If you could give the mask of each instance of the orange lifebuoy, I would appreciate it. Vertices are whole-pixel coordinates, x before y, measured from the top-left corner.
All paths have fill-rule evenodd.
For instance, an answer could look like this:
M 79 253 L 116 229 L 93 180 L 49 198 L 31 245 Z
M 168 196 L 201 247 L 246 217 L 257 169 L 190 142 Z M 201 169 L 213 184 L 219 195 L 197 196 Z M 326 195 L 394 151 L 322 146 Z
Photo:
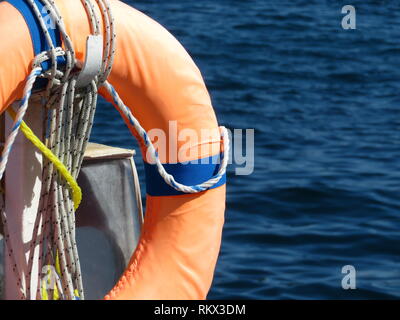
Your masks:
M 170 134 L 170 121 L 176 121 L 178 134 L 189 127 L 202 138 L 189 147 L 196 152 L 180 153 L 179 162 L 217 156 L 221 153 L 221 141 L 216 118 L 209 95 L 200 72 L 188 54 L 175 38 L 159 24 L 140 12 L 117 0 L 111 0 L 111 8 L 115 17 L 117 44 L 115 60 L 109 80 L 146 131 L 157 129 Z M 105 298 L 110 299 L 205 299 L 210 288 L 220 247 L 225 207 L 225 185 L 221 184 L 216 188 L 196 194 L 184 194 L 160 191 L 149 191 L 144 225 L 140 240 L 127 268 L 120 280 Z M 20 12 L 9 3 L 3 1 L 0 5 L 0 34 L 4 35 L 0 44 L 0 113 L 4 112 L 11 103 L 22 96 L 25 78 L 29 74 L 34 54 L 29 28 Z M 90 32 L 90 25 L 81 0 L 55 0 L 75 48 L 77 58 L 83 61 L 85 57 L 86 37 Z M 163 163 L 175 162 L 176 154 L 164 153 L 159 155 Z M 185 146 L 185 141 L 176 140 L 176 151 Z M 108 101 L 113 101 L 103 89 L 99 91 Z M 125 120 L 133 134 L 138 136 L 129 121 Z M 165 142 L 166 150 L 172 150 L 168 138 Z M 208 129 L 211 134 L 204 137 L 201 132 Z M 141 144 L 142 154 L 146 154 L 145 146 Z M 148 185 L 155 182 L 147 180 Z

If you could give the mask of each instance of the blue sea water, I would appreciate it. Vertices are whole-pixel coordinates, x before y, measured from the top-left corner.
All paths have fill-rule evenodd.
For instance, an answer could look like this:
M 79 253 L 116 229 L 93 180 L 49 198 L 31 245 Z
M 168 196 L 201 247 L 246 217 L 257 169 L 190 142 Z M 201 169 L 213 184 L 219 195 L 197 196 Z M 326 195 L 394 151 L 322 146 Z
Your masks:
M 229 171 L 226 219 L 222 249 L 209 299 L 319 299 L 400 298 L 400 10 L 400 1 L 264 0 L 167 0 L 143 0 L 126 2 L 156 19 L 181 41 L 200 68 L 210 91 L 220 123 L 230 128 L 255 128 L 255 172 L 248 176 L 235 176 L 233 165 Z M 102 103 L 98 110 L 92 140 L 112 145 L 132 148 L 136 146 L 121 120 L 110 122 L 111 107 Z M 341 8 L 347 4 L 353 4 L 357 11 L 357 30 L 343 30 Z M 343 290 L 341 286 L 343 265 L 353 265 L 357 272 L 357 290 Z M 138 167 L 143 179 L 143 166 Z

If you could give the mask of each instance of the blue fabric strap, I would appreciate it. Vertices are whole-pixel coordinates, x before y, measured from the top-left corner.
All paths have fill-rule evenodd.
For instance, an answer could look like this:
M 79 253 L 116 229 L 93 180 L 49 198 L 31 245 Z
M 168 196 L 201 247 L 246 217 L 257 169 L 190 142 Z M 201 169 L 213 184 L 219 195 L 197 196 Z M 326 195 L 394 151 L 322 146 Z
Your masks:
M 197 163 L 181 164 L 183 163 L 171 164 L 163 164 L 166 171 L 174 177 L 176 181 L 182 184 L 190 186 L 197 185 L 209 180 L 217 174 L 220 166 L 218 162 L 221 157 L 219 154 L 215 156 L 198 160 Z M 156 165 L 152 165 L 145 162 L 146 184 L 146 191 L 149 196 L 168 196 L 181 195 L 186 194 L 176 190 L 167 184 L 159 174 Z M 221 186 L 226 183 L 226 175 L 221 178 L 221 180 L 210 189 L 213 189 Z
M 33 10 L 27 1 L 23 0 L 8 0 L 6 1 L 16 8 L 21 14 L 24 18 L 29 28 L 33 46 L 35 56 L 42 52 L 50 49 L 50 48 L 46 41 L 45 35 L 41 27 L 38 19 L 35 14 Z M 44 5 L 40 0 L 35 0 L 41 14 L 45 17 L 46 21 L 47 29 L 51 38 L 53 42 L 56 47 L 60 47 L 62 44 L 61 40 L 61 36 L 58 28 L 52 28 L 52 24 Z M 42 64 L 43 71 L 47 71 L 51 66 L 51 61 L 44 61 Z M 60 58 L 58 61 L 62 63 L 64 59 Z

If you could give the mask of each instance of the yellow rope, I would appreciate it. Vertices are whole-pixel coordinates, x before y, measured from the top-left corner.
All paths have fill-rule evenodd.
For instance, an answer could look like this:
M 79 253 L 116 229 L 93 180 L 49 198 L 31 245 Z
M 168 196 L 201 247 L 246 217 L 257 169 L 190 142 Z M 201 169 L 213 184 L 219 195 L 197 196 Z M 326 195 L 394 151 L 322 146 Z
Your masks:
M 82 198 L 82 193 L 81 189 L 76 181 L 62 162 L 53 154 L 51 150 L 46 147 L 42 142 L 33 132 L 27 125 L 23 120 L 21 126 L 21 130 L 27 139 L 36 147 L 37 147 L 48 160 L 53 163 L 53 164 L 67 182 L 72 190 L 72 194 L 74 205 L 74 209 L 77 210 L 81 202 Z M 42 300 L 47 300 L 49 299 L 46 288 L 47 286 L 45 282 L 44 282 L 41 289 L 42 293 Z M 59 274 L 61 273 L 59 261 L 58 251 L 57 250 L 56 259 L 56 270 Z M 9 107 L 7 111 L 13 120 L 17 117 L 15 111 L 10 108 Z M 54 300 L 59 300 L 59 295 L 57 285 L 54 288 Z M 74 291 L 75 296 L 79 297 L 79 294 L 77 290 Z
M 47 148 L 42 142 L 32 131 L 26 124 L 23 120 L 21 126 L 21 130 L 27 139 L 32 142 L 33 145 L 38 148 L 41 152 L 56 168 L 67 182 L 72 190 L 72 196 L 74 204 L 74 209 L 77 210 L 81 202 L 82 198 L 82 193 L 81 189 L 76 181 L 62 162 L 54 155 L 52 151 Z M 12 119 L 15 119 L 16 115 L 15 111 L 9 108 L 7 110 Z

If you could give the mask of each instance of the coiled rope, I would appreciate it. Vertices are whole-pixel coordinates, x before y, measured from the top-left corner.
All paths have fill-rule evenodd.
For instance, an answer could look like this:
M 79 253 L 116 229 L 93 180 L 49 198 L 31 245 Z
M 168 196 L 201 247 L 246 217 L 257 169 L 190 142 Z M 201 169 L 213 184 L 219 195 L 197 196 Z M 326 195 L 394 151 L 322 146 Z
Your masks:
M 0 165 L 0 174 L 3 175 L 10 151 L 20 128 L 24 126 L 22 121 L 25 114 L 32 91 L 33 84 L 37 77 L 49 79 L 44 97 L 47 114 L 44 124 L 50 124 L 46 132 L 47 138 L 46 146 L 52 153 L 67 169 L 73 179 L 63 179 L 60 169 L 53 157 L 51 162 L 48 157 L 44 159 L 41 198 L 28 261 L 28 271 L 21 280 L 21 273 L 13 258 L 14 270 L 21 293 L 21 299 L 29 299 L 38 297 L 44 299 L 84 299 L 79 259 L 75 238 L 75 219 L 74 210 L 79 202 L 76 192 L 72 192 L 68 185 L 78 176 L 93 123 L 94 114 L 96 109 L 98 88 L 107 77 L 111 70 L 113 58 L 109 55 L 115 51 L 114 45 L 108 43 L 104 46 L 105 54 L 100 74 L 85 88 L 76 88 L 78 74 L 72 70 L 78 65 L 73 47 L 55 3 L 50 0 L 42 0 L 61 34 L 65 49 L 55 47 L 49 34 L 40 11 L 34 0 L 27 0 L 38 18 L 50 50 L 39 55 L 34 59 L 32 72 L 28 78 L 20 108 L 17 113 L 11 133 L 6 142 Z M 62 281 L 57 281 L 51 286 L 41 285 L 34 289 L 37 294 L 31 295 L 31 277 L 43 278 L 49 266 L 53 266 L 57 277 Z M 103 12 L 106 30 L 113 30 L 111 17 L 108 11 L 109 5 L 107 0 L 98 0 L 97 3 Z M 7 248 L 10 258 L 14 254 L 9 238 L 7 223 L 7 215 L 2 205 L 2 214 Z M 35 248 L 39 245 L 39 269 L 38 274 L 32 274 Z M 42 72 L 41 63 L 48 60 L 52 63 L 48 71 Z M 65 66 L 59 66 L 57 58 L 61 56 L 65 58 Z M 86 8 L 95 8 L 91 2 L 87 0 L 83 2 Z M 101 28 L 97 28 L 93 32 L 98 35 Z M 95 10 L 90 10 L 89 14 L 92 18 Z M 109 34 L 105 39 L 113 39 Z M 100 21 L 97 16 L 92 19 Z
M 50 149 L 48 149 L 26 124 L 23 120 L 21 123 L 21 130 L 25 136 L 50 162 L 54 165 L 61 175 L 68 183 L 72 190 L 74 206 L 74 209 L 77 210 L 82 200 L 82 192 L 77 182 L 65 166 L 53 153 Z M 6 110 L 14 121 L 17 117 L 17 115 L 13 109 L 10 108 Z

